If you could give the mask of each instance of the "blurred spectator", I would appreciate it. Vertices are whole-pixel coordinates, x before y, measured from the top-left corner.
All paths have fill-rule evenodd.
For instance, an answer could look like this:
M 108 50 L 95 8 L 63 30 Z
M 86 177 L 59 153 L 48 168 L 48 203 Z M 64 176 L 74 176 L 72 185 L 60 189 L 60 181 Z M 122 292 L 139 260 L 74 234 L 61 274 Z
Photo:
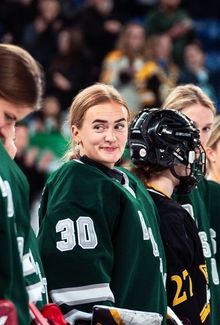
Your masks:
M 55 96 L 51 95 L 47 95 L 45 99 L 44 100 L 43 110 L 44 120 L 44 126 L 46 131 L 59 131 L 61 127 L 62 122 L 61 117 L 61 112 L 60 103 L 58 99 Z
M 48 74 L 47 79 L 48 81 L 47 86 L 47 90 L 55 95 L 60 101 L 62 110 L 67 110 L 71 102 L 73 97 L 78 93 L 78 91 L 87 86 L 90 80 L 90 66 L 89 61 L 88 54 L 85 47 L 82 34 L 79 28 L 64 28 L 58 33 L 57 38 L 56 44 L 57 51 L 50 63 L 50 65 L 47 70 Z
M 155 35 L 165 33 L 171 37 L 173 45 L 173 55 L 175 62 L 180 66 L 183 62 L 183 58 L 182 56 L 184 47 L 192 38 L 192 32 L 193 24 L 192 20 L 186 11 L 180 7 L 181 3 L 181 0 L 160 0 L 158 7 L 151 11 L 149 13 L 146 18 L 146 28 L 150 36 L 151 35 Z
M 58 0 L 39 0 L 37 7 L 38 11 L 36 16 L 32 22 L 25 27 L 22 44 L 42 65 L 46 70 L 48 66 L 56 50 L 56 34 L 60 29 L 62 25 L 62 21 L 59 17 L 60 13 L 60 6 Z
M 123 19 L 114 9 L 114 0 L 89 0 L 88 5 L 83 7 L 78 17 L 78 23 L 82 31 L 85 38 L 85 42 L 90 54 L 93 69 L 92 73 L 93 79 L 92 81 L 97 81 L 99 77 L 101 66 L 102 61 L 104 57 L 109 51 L 113 49 L 121 28 Z
M 61 134 L 62 121 L 61 109 L 60 104 L 56 97 L 52 96 L 46 96 L 44 103 L 43 110 L 35 113 L 31 128 L 32 129 L 32 133 L 30 137 L 30 145 L 36 147 L 40 150 L 40 155 L 41 157 L 47 154 L 47 160 L 50 160 L 50 164 L 48 164 L 48 173 L 50 173 L 53 169 L 57 167 L 58 161 L 64 154 L 66 150 L 67 143 L 67 139 Z
M 63 20 L 66 25 L 71 25 L 77 16 L 82 7 L 86 5 L 87 0 L 59 0 L 61 8 L 61 16 Z
M 39 151 L 36 147 L 29 148 L 29 132 L 28 125 L 24 123 L 19 123 L 16 127 L 16 137 L 15 142 L 17 149 L 15 160 L 16 162 L 25 174 L 29 182 L 30 188 L 30 203 L 31 207 L 35 200 L 40 194 L 44 186 L 46 179 L 46 173 L 44 168 L 38 168 L 37 163 L 37 156 Z
M 39 141 L 31 141 L 31 137 L 28 124 L 22 123 L 22 122 L 16 125 L 16 138 L 15 142 L 17 149 L 17 153 L 15 159 L 16 162 L 25 174 L 28 180 L 30 187 L 30 198 L 31 220 L 31 224 L 36 234 L 37 234 L 39 226 L 38 225 L 38 217 L 37 213 L 40 199 L 46 180 L 51 172 L 59 166 L 60 166 L 61 162 L 57 160 L 54 153 L 48 143 L 44 143 L 43 137 L 41 138 L 41 142 Z M 48 104 L 46 104 L 47 118 L 45 118 L 45 124 L 47 127 L 47 129 L 57 128 L 60 124 L 57 118 L 56 110 L 57 110 L 55 102 L 53 104 L 53 98 L 49 99 L 48 97 Z M 40 135 L 42 129 L 42 136 L 45 128 L 44 124 L 40 122 L 40 117 L 35 125 Z M 54 137 L 54 141 L 55 141 L 54 145 L 56 145 L 56 140 L 58 148 L 60 148 L 59 138 Z M 51 117 L 51 122 L 53 119 L 53 123 L 49 123 L 49 117 Z M 42 148 L 42 141 L 44 144 Z M 43 114 L 38 112 L 37 114 Z
M 138 89 L 142 108 L 146 106 L 149 107 L 160 107 L 162 103 L 168 94 L 171 88 L 175 87 L 177 83 L 179 76 L 179 69 L 177 65 L 173 62 L 172 55 L 172 47 L 171 38 L 167 34 L 164 34 L 153 37 L 151 41 L 152 51 L 152 59 L 145 63 L 145 65 L 137 72 L 136 77 L 136 82 Z
M 140 98 L 136 88 L 135 79 L 135 75 L 140 68 L 144 65 L 145 59 L 146 38 L 145 31 L 143 26 L 135 22 L 130 22 L 123 28 L 119 37 L 115 50 L 109 52 L 106 57 L 103 63 L 100 81 L 112 85 L 118 89 L 123 97 L 125 98 L 129 106 L 130 111 L 134 114 L 137 113 L 140 107 Z
M 198 43 L 194 42 L 186 46 L 184 50 L 184 67 L 181 71 L 179 83 L 184 84 L 191 83 L 196 85 L 200 87 L 212 100 L 216 102 L 216 98 L 215 81 L 216 76 L 209 71 L 205 65 L 205 54 L 202 48 Z
M 36 0 L 0 0 L 0 20 L 1 24 L 0 33 L 1 42 L 17 44 L 21 44 L 24 29 L 27 23 L 29 23 L 34 17 L 36 10 Z

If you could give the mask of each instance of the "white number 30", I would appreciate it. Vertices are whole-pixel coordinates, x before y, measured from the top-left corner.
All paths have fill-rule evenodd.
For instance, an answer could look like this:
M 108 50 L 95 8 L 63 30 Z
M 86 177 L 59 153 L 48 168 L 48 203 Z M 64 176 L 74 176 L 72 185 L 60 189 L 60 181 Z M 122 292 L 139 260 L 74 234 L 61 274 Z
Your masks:
M 76 245 L 78 239 L 78 245 L 84 249 L 94 249 L 97 245 L 98 242 L 95 230 L 93 221 L 90 217 L 86 217 L 82 216 L 77 219 L 75 224 L 77 232 L 77 236 L 76 234 L 74 226 L 74 222 L 69 218 L 64 219 L 59 221 L 56 225 L 56 233 L 61 232 L 61 238 L 62 240 L 57 242 L 56 245 L 57 249 L 61 251 L 68 251 L 73 249 Z

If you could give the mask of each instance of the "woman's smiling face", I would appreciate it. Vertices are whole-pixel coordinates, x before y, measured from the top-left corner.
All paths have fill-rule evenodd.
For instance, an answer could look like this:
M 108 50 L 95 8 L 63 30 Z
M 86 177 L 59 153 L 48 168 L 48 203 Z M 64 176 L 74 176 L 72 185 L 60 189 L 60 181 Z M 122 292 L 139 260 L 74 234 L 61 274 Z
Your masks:
M 94 160 L 110 168 L 113 168 L 115 164 L 121 157 L 124 151 L 127 140 L 128 130 L 128 112 L 125 107 L 113 101 L 109 101 L 101 104 L 90 107 L 86 112 L 84 118 L 83 123 L 81 128 L 76 127 L 74 124 L 72 127 L 72 132 L 74 140 L 80 145 L 80 156 L 85 155 Z

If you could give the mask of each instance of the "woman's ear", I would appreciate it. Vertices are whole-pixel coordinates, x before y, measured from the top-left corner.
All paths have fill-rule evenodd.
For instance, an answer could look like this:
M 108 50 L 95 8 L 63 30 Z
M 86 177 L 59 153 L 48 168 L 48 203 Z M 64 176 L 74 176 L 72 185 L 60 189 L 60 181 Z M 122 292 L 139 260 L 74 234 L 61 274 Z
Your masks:
M 205 151 L 206 149 L 206 154 L 207 158 L 210 162 L 214 162 L 216 161 L 216 157 L 215 150 L 214 150 L 210 147 L 206 147 Z
M 72 131 L 72 136 L 75 142 L 78 144 L 80 143 L 79 131 L 77 127 L 78 126 L 72 125 L 71 129 Z

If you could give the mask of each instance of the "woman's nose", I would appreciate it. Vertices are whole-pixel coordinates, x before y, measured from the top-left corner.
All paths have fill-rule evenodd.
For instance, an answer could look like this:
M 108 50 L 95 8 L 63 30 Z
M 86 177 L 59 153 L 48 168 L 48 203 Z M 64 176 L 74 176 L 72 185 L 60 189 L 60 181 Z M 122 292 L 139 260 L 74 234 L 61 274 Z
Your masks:
M 113 130 L 109 130 L 106 132 L 105 139 L 107 141 L 112 142 L 116 141 L 116 139 L 115 132 Z

